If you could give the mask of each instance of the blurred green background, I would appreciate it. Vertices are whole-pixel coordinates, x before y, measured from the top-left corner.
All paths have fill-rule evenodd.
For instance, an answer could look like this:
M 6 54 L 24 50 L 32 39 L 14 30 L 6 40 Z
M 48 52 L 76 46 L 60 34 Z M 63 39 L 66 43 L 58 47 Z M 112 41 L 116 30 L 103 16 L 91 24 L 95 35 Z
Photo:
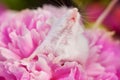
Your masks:
M 70 0 L 1 0 L 0 3 L 4 4 L 6 6 L 11 9 L 18 10 L 20 10 L 26 8 L 35 8 L 40 7 L 45 4 L 51 4 L 56 6 L 60 6 L 64 5 L 71 6 L 72 5 L 72 1 Z
M 108 1 L 112 1 L 110 0 L 0 0 L 0 3 L 6 5 L 4 6 L 8 6 L 6 7 L 12 9 L 16 10 L 20 10 L 26 8 L 35 8 L 41 6 L 45 4 L 51 4 L 57 6 L 64 6 L 65 5 L 70 7 L 71 6 L 76 6 L 80 8 L 83 8 L 88 5 L 94 2 L 98 2 L 103 4 L 106 5 L 110 2 Z

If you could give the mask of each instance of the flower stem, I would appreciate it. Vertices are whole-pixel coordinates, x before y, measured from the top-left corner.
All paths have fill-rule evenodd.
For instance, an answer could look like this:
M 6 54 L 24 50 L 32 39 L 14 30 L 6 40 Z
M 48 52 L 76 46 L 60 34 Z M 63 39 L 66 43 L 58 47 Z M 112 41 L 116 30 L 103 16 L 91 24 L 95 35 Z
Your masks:
M 108 6 L 100 16 L 99 18 L 98 16 L 98 18 L 94 25 L 92 26 L 96 28 L 100 26 L 100 25 L 104 20 L 106 17 L 110 12 L 114 6 L 116 4 L 118 0 L 112 0 Z

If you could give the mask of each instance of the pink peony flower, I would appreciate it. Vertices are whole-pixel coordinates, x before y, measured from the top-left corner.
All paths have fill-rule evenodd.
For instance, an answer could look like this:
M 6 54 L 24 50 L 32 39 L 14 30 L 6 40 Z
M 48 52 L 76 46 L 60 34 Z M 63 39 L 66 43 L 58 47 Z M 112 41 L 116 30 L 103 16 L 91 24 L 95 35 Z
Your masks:
M 11 57 L 18 59 L 19 58 L 24 58 L 29 56 L 34 50 L 43 40 L 48 32 L 50 28 L 50 25 L 48 20 L 51 16 L 51 13 L 48 12 L 41 9 L 37 9 L 39 10 L 34 11 L 36 10 L 25 10 L 19 13 L 17 12 L 7 12 L 1 16 L 0 25 L 0 48 L 2 56 L 7 57 L 5 58 L 10 58 L 10 56 L 6 56 L 10 53 Z M 14 56 L 12 55 L 13 53 L 14 55 Z M 15 56 L 17 57 L 14 57 Z
M 99 79 L 106 80 L 104 79 L 113 80 L 119 80 L 120 77 L 116 74 L 119 74 L 119 70 L 120 66 L 119 62 L 120 60 L 119 58 L 120 54 L 119 47 L 120 49 L 120 42 L 113 39 L 112 34 L 113 34 L 111 31 L 111 33 L 104 30 L 96 29 L 98 30 L 94 29 L 92 31 L 92 29 L 90 30 L 86 30 L 86 31 L 85 35 L 87 36 L 89 40 L 90 50 L 90 54 L 88 59 L 87 66 L 88 74 L 92 76 L 97 76 L 92 79 L 95 80 L 93 79 L 97 80 L 101 80 Z
M 72 9 L 66 9 L 66 12 L 63 11 L 64 15 L 62 14 L 57 15 L 51 12 L 57 10 L 51 7 L 50 10 L 45 10 L 40 8 L 36 10 L 24 10 L 20 12 L 6 11 L 4 14 L 0 15 L 0 70 L 0 80 L 119 80 L 120 78 L 120 62 L 119 64 L 120 58 L 119 59 L 120 53 L 120 45 L 119 41 L 113 39 L 112 35 L 108 32 L 103 30 L 97 29 L 84 29 L 84 27 L 81 21 L 81 17 L 76 8 Z
M 3 80 L 44 80 L 42 79 L 46 80 L 50 80 L 51 76 L 51 70 L 49 66 L 48 65 L 48 64 L 44 58 L 40 57 L 39 56 L 39 60 L 35 61 L 25 62 L 27 61 L 20 61 L 16 60 L 12 61 L 14 60 L 9 60 L 2 62 L 0 62 L 0 73 L 1 71 L 0 75 L 0 79 Z

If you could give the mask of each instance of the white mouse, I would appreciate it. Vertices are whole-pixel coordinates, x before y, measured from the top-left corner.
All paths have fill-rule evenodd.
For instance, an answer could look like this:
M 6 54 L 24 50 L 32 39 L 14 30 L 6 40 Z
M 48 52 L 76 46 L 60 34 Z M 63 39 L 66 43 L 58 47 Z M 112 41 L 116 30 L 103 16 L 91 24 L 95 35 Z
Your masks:
M 57 62 L 59 62 L 63 60 L 73 61 L 77 61 L 82 64 L 85 63 L 88 56 L 88 49 L 89 51 L 88 42 L 86 38 L 85 38 L 83 34 L 84 30 L 83 31 L 83 26 L 84 25 L 80 24 L 80 15 L 77 9 L 75 8 L 68 10 L 68 12 L 55 22 L 52 27 L 50 31 L 41 45 L 37 46 L 39 47 L 33 52 L 33 54 L 29 57 L 32 58 L 37 54 L 44 53 L 49 53 L 47 54 L 51 53 L 55 55 L 56 57 L 54 61 Z

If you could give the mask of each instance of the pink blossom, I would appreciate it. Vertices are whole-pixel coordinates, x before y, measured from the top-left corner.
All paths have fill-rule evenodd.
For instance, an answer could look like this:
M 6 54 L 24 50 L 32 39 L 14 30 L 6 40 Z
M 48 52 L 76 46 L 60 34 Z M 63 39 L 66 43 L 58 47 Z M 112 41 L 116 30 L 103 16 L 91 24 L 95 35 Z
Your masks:
M 79 23 L 81 20 L 80 14 L 78 12 L 76 8 L 67 10 L 65 14 L 59 14 L 57 17 L 56 13 L 54 14 L 51 9 L 54 11 L 54 7 L 49 10 L 45 10 L 41 8 L 36 9 L 38 10 L 24 10 L 20 12 L 7 11 L 3 14 L 0 17 L 0 51 L 0 80 L 119 80 L 120 78 L 120 62 L 119 64 L 120 58 L 119 59 L 120 53 L 120 45 L 119 41 L 113 39 L 112 34 L 112 32 L 110 33 L 104 30 L 98 29 L 84 29 L 83 23 Z
M 92 30 L 91 28 L 91 30 L 87 30 L 85 34 L 85 36 L 87 32 L 87 38 L 88 36 L 90 47 L 91 45 L 90 51 L 90 55 L 88 59 L 87 66 L 87 70 L 89 75 L 94 76 L 98 76 L 93 78 L 96 80 L 101 80 L 99 79 L 106 80 L 104 79 L 115 80 L 119 80 L 120 77 L 116 74 L 119 74 L 119 70 L 120 66 L 119 62 L 120 60 L 119 58 L 120 54 L 119 47 L 120 49 L 120 42 L 116 40 L 114 40 L 112 36 L 113 34 L 112 32 L 108 32 L 104 30 L 96 29 L 98 30 L 94 29 Z
M 52 14 L 47 11 L 41 10 L 43 9 L 40 9 L 36 10 L 25 10 L 19 13 L 17 12 L 10 12 L 10 11 L 5 13 L 1 16 L 0 25 L 0 47 L 1 53 L 3 56 L 9 58 L 6 56 L 10 54 L 8 53 L 15 54 L 13 55 L 18 57 L 16 58 L 21 58 L 28 57 L 33 51 L 37 46 L 39 44 L 42 42 L 48 32 L 50 28 L 50 25 L 48 19 L 52 16 L 50 15 Z M 4 52 L 6 53 L 3 53 Z
M 46 80 L 50 80 L 51 76 L 51 70 L 44 58 L 40 57 L 38 61 L 34 61 L 33 63 L 33 61 L 29 62 L 25 61 L 20 61 L 14 60 L 16 61 L 11 60 L 3 61 L 5 62 L 0 62 L 0 73 L 1 71 L 0 75 L 0 79 L 5 80 L 40 80 L 44 79 Z

